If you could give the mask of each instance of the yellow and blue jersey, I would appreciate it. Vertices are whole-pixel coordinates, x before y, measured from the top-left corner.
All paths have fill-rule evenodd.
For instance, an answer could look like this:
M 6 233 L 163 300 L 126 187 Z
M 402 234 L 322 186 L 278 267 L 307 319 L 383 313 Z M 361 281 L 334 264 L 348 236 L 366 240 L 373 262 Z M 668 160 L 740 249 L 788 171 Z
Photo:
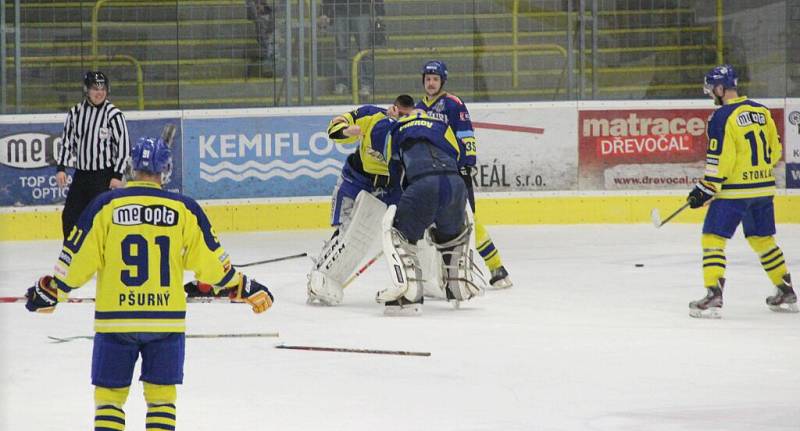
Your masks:
M 364 105 L 342 115 L 349 126 L 358 125 L 363 133 L 359 136 L 342 139 L 334 139 L 339 143 L 345 144 L 354 143 L 360 139 L 360 143 L 358 151 L 359 157 L 364 171 L 369 174 L 388 176 L 388 168 L 386 164 L 379 155 L 372 152 L 371 137 L 371 132 L 373 128 L 378 122 L 386 117 L 386 109 L 371 105 Z M 334 123 L 330 123 L 328 130 L 330 136 L 330 130 Z
M 55 270 L 55 279 L 59 289 L 67 293 L 81 286 L 97 273 L 95 331 L 102 333 L 137 332 L 185 332 L 186 303 L 183 282 L 183 270 L 193 271 L 198 280 L 223 287 L 229 287 L 238 282 L 238 278 L 207 217 L 198 204 L 191 198 L 163 190 L 156 183 L 131 181 L 127 187 L 106 192 L 97 197 L 83 212 L 78 222 L 64 243 Z
M 462 166 L 475 166 L 476 162 L 477 144 L 469 112 L 464 102 L 458 97 L 452 94 L 443 92 L 432 99 L 426 96 L 417 103 L 416 108 L 424 110 L 429 116 L 444 122 L 452 129 L 457 139 L 463 145 L 461 163 Z
M 774 168 L 781 157 L 782 147 L 775 123 L 768 108 L 743 96 L 733 99 L 715 111 L 708 123 L 708 145 L 704 179 L 717 185 L 718 191 L 716 197 L 722 199 L 739 199 L 775 195 L 775 185 Z
M 413 113 L 396 120 L 388 118 L 378 123 L 373 129 L 372 144 L 373 150 L 382 155 L 384 160 L 397 159 L 404 142 L 409 141 L 425 141 L 442 150 L 456 161 L 460 161 L 462 156 L 461 147 L 451 128 L 444 122 L 425 113 Z

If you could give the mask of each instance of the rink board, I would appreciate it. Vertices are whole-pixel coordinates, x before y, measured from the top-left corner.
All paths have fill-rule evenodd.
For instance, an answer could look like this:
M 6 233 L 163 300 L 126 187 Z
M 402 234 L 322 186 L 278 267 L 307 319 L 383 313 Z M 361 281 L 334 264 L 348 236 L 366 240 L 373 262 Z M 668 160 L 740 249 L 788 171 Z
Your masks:
M 617 224 L 650 223 L 650 213 L 653 208 L 659 208 L 663 218 L 685 203 L 685 194 L 636 196 L 620 195 L 516 196 L 510 194 L 503 197 L 479 198 L 477 217 L 482 223 L 491 224 L 522 225 L 549 224 Z M 314 199 L 266 201 L 250 200 L 215 202 L 210 201 L 202 204 L 217 231 L 222 232 L 311 229 L 328 227 L 330 212 L 329 199 Z M 56 239 L 61 236 L 61 207 L 49 206 L 45 207 L 0 209 L 0 241 L 15 240 Z M 777 223 L 800 223 L 800 193 L 779 193 L 775 200 Z M 699 223 L 705 214 L 705 210 L 686 210 L 670 223 Z

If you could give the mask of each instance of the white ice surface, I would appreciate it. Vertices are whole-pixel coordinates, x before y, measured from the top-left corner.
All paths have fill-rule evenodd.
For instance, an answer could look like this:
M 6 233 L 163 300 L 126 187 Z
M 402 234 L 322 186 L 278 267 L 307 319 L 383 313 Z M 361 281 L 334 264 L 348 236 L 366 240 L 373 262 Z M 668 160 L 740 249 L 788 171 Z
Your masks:
M 373 298 L 377 289 L 387 287 L 386 267 L 382 260 L 346 290 L 344 305 L 329 308 L 305 306 L 305 274 L 311 262 L 303 259 L 248 268 L 246 272 L 271 286 L 277 304 L 266 314 L 254 316 L 247 306 L 232 304 L 190 304 L 188 316 L 188 333 L 228 333 L 280 331 L 280 339 L 187 340 L 185 383 L 179 388 L 178 428 L 185 430 L 325 430 L 332 431 L 417 430 L 458 431 L 499 430 L 800 431 L 800 315 L 771 313 L 763 303 L 773 289 L 740 232 L 729 243 L 724 318 L 718 321 L 691 319 L 687 314 L 687 302 L 703 295 L 700 264 L 699 226 L 674 224 L 658 230 L 649 225 L 494 227 L 489 228 L 516 285 L 508 291 L 492 291 L 455 311 L 442 301 L 426 302 L 422 317 L 385 317 Z M 22 304 L 0 304 L 0 430 L 91 430 L 94 395 L 90 383 L 91 340 L 79 340 L 63 344 L 49 344 L 46 336 L 92 335 L 92 304 L 61 304 L 53 316 L 27 313 Z M 0 243 L 0 296 L 18 296 L 40 275 L 48 271 L 61 248 L 55 241 Z M 221 241 L 238 263 L 307 251 L 315 255 L 328 230 L 296 232 L 224 234 Z M 430 358 L 276 350 L 275 343 L 432 352 Z M 782 225 L 777 238 L 800 281 L 800 225 Z M 129 430 L 143 430 L 145 406 L 140 382 L 135 381 L 126 407 Z M 90 284 L 72 296 L 94 296 L 94 286 Z

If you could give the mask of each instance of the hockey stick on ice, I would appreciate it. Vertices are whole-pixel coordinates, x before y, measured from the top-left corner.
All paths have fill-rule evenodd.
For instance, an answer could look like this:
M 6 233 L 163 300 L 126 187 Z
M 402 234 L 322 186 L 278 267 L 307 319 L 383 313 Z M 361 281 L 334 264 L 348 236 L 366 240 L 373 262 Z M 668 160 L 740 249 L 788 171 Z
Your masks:
M 342 289 L 346 288 L 349 285 L 357 278 L 361 275 L 373 264 L 377 261 L 383 253 L 383 251 L 381 251 L 373 257 L 360 268 L 349 278 L 348 278 L 342 286 Z
M 241 303 L 232 301 L 227 296 L 223 297 L 186 297 L 186 303 L 209 303 L 213 302 L 230 303 Z M 97 299 L 89 297 L 75 297 L 73 298 L 68 298 L 59 300 L 59 303 L 94 303 Z M 0 303 L 25 303 L 28 299 L 24 297 L 0 297 Z
M 656 228 L 659 228 L 671 220 L 687 208 L 690 206 L 689 201 L 675 211 L 662 221 L 660 217 L 659 211 L 657 208 L 653 208 L 651 212 L 651 218 L 653 223 Z
M 270 332 L 268 333 L 233 333 L 211 334 L 186 334 L 186 338 L 199 339 L 238 338 L 259 338 L 266 337 L 275 338 L 279 337 L 279 332 Z M 80 335 L 78 336 L 60 337 L 48 336 L 47 338 L 51 340 L 51 343 L 63 343 L 81 339 L 86 339 L 90 340 L 94 338 L 94 336 L 86 335 Z
M 427 357 L 432 356 L 430 352 L 403 351 L 397 350 L 356 349 L 352 348 L 322 347 L 312 346 L 290 345 L 280 344 L 275 346 L 275 348 L 280 349 L 296 350 L 315 351 L 329 352 L 352 353 L 375 354 L 391 355 L 410 356 L 418 356 Z
M 240 268 L 253 266 L 263 264 L 276 262 L 300 258 L 307 256 L 307 253 L 303 253 L 275 258 L 258 261 L 241 264 L 234 264 L 233 267 Z

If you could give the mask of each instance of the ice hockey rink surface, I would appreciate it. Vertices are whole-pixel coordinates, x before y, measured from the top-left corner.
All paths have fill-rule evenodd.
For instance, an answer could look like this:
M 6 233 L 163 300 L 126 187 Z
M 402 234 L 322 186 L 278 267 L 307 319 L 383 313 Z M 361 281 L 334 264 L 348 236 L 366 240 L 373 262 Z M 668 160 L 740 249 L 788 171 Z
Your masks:
M 770 283 L 740 232 L 729 243 L 725 304 L 722 320 L 698 320 L 688 317 L 687 303 L 702 296 L 700 225 L 669 224 L 660 229 L 643 225 L 489 226 L 515 284 L 510 290 L 491 291 L 455 310 L 443 301 L 426 301 L 421 317 L 385 317 L 373 296 L 390 282 L 382 259 L 346 290 L 344 303 L 336 307 L 306 306 L 305 275 L 311 263 L 307 258 L 246 268 L 246 272 L 270 286 L 277 302 L 269 312 L 256 316 L 242 304 L 189 304 L 187 333 L 223 333 L 280 332 L 280 338 L 187 340 L 185 382 L 178 390 L 178 430 L 473 431 L 572 430 L 608 431 L 800 431 L 800 315 L 769 312 L 763 300 L 773 292 Z M 91 430 L 94 394 L 90 385 L 91 340 L 51 344 L 46 336 L 92 335 L 93 304 L 61 304 L 52 316 L 28 313 L 22 304 L 0 304 L 0 428 L 4 430 Z M 61 247 L 56 241 L 0 242 L 0 296 L 21 296 L 38 276 L 50 271 Z M 330 231 L 222 234 L 222 242 L 236 264 L 303 252 L 315 254 Z M 398 356 L 282 350 L 273 347 L 280 344 L 431 352 L 431 357 Z M 800 225 L 780 225 L 777 237 L 796 280 L 800 280 Z M 135 381 L 126 407 L 128 430 L 144 430 L 145 406 L 140 382 Z M 76 297 L 94 297 L 94 282 L 72 294 Z

